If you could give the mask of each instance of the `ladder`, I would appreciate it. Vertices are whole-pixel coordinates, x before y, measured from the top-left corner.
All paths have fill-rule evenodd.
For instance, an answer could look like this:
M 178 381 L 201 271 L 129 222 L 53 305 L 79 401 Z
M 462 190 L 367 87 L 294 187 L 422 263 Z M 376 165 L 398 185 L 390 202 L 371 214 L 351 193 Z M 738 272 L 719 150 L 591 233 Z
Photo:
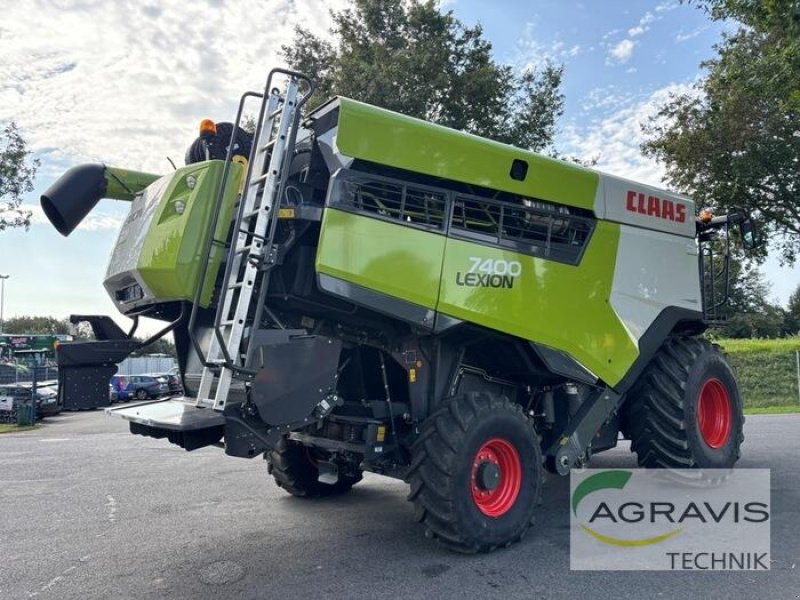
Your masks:
M 240 199 L 235 228 L 232 233 L 224 279 L 216 314 L 214 330 L 208 346 L 195 406 L 223 410 L 237 369 L 243 368 L 242 342 L 246 328 L 251 325 L 249 317 L 255 290 L 261 285 L 266 285 L 263 263 L 270 264 L 274 262 L 273 239 L 277 222 L 273 210 L 279 202 L 277 196 L 282 187 L 281 180 L 284 175 L 284 161 L 295 140 L 297 123 L 297 112 L 307 98 L 307 93 L 298 104 L 300 78 L 290 75 L 285 91 L 281 93 L 277 88 L 271 88 L 271 74 L 262 101 L 259 121 L 251 151 L 248 171 Z

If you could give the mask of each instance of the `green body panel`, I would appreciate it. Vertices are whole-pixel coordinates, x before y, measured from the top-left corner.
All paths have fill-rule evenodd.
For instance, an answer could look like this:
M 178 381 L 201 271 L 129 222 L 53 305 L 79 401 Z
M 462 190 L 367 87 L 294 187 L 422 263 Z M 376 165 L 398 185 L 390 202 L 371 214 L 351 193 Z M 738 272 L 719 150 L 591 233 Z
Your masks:
M 592 171 L 569 163 L 461 132 L 345 98 L 339 98 L 340 110 L 336 143 L 339 151 L 345 155 L 415 172 L 592 210 L 600 175 Z M 509 175 L 513 159 L 527 160 L 528 171 L 524 182 L 513 179 Z
M 117 200 L 132 201 L 136 194 L 147 187 L 162 176 L 148 173 L 106 166 L 105 169 L 106 188 L 104 197 Z
M 449 238 L 443 235 L 334 209 L 326 208 L 316 260 L 316 271 L 438 311 L 446 315 L 550 346 L 568 353 L 610 385 L 616 385 L 628 371 L 639 354 L 638 347 L 609 303 L 619 237 L 619 225 L 599 221 L 580 264 L 574 266 L 472 242 Z M 510 288 L 468 287 L 463 285 L 464 275 L 475 262 L 472 258 L 519 262 L 521 269 Z
M 432 233 L 409 227 L 405 227 L 331 208 L 324 211 L 320 238 L 316 258 L 316 271 L 390 295 L 430 309 L 435 309 L 438 296 L 442 262 L 446 239 L 444 235 Z
M 177 170 L 163 192 L 140 251 L 137 268 L 144 282 L 157 298 L 193 300 L 200 276 L 200 261 L 210 229 L 214 202 L 219 187 L 224 166 L 224 161 L 208 161 L 187 166 Z M 229 229 L 234 205 L 243 172 L 242 166 L 232 162 L 226 187 L 224 200 L 215 234 L 216 239 L 224 240 Z M 201 306 L 207 307 L 210 302 L 216 275 L 225 252 L 223 247 L 212 245 L 207 276 L 201 298 Z M 176 203 L 182 203 L 184 207 L 182 214 L 176 209 Z M 191 177 L 196 181 L 191 189 L 186 182 Z
M 609 303 L 612 286 L 619 236 L 619 225 L 600 221 L 597 225 L 580 264 L 576 266 L 530 256 L 507 250 L 455 239 L 448 239 L 442 275 L 442 284 L 437 310 L 444 314 L 546 345 L 567 352 L 610 385 L 616 385 L 627 372 L 639 354 L 638 347 Z M 513 288 L 469 287 L 457 284 L 458 274 L 467 272 L 473 262 L 469 257 L 506 261 L 518 261 L 521 266 L 521 274 L 513 279 Z

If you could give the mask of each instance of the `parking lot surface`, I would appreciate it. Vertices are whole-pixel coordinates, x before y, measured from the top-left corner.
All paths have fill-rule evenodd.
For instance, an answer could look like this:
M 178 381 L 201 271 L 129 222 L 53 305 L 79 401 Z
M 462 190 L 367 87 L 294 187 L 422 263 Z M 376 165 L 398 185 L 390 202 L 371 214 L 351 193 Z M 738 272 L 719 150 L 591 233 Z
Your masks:
M 299 598 L 431 598 L 437 600 L 480 598 L 800 598 L 800 415 L 748 416 L 741 466 L 772 468 L 772 563 L 770 572 L 623 572 L 574 572 L 569 569 L 568 478 L 549 477 L 536 525 L 522 543 L 489 555 L 462 556 L 449 553 L 424 537 L 422 528 L 413 521 L 405 483 L 369 475 L 345 497 L 311 501 L 292 498 L 273 484 L 262 459 L 246 460 L 226 457 L 221 449 L 208 448 L 189 453 L 165 441 L 129 435 L 126 422 L 96 412 L 64 413 L 33 432 L 0 435 L 0 598 L 84 599 L 91 598 Z M 633 467 L 636 462 L 625 444 L 592 460 L 592 467 Z

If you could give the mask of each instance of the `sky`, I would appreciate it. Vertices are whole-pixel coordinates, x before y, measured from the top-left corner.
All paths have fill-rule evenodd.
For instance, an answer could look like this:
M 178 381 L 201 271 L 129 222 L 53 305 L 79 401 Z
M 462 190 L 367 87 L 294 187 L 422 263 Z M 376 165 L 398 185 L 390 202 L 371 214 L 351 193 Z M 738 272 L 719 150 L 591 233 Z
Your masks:
M 34 191 L 26 196 L 26 204 L 35 214 L 30 231 L 10 230 L 0 233 L 0 274 L 7 274 L 4 316 L 32 315 L 105 314 L 119 317 L 101 283 L 127 204 L 104 199 L 69 238 L 64 238 L 47 223 L 38 204 L 39 195 L 68 167 L 86 162 L 102 162 L 114 166 L 163 173 L 171 171 L 168 155 L 179 165 L 201 119 L 232 120 L 241 92 L 262 89 L 267 70 L 281 64 L 278 52 L 298 24 L 324 35 L 330 24 L 329 10 L 346 6 L 346 0 L 157 1 L 127 0 L 19 0 L 4 7 L 0 31 L 0 121 L 16 120 L 41 164 Z M 700 9 L 670 0 L 496 0 L 443 0 L 442 5 L 467 25 L 482 24 L 497 61 L 521 69 L 535 67 L 548 59 L 564 65 L 565 112 L 555 144 L 560 152 L 597 161 L 596 169 L 654 185 L 662 185 L 663 167 L 640 154 L 641 126 L 673 93 L 688 92 L 701 75 L 700 62 L 713 56 L 713 46 L 730 24 L 711 23 Z M 800 282 L 800 270 L 782 266 L 772 257 L 763 268 L 773 299 L 783 304 Z M 148 324 L 142 330 L 152 332 L 158 324 Z

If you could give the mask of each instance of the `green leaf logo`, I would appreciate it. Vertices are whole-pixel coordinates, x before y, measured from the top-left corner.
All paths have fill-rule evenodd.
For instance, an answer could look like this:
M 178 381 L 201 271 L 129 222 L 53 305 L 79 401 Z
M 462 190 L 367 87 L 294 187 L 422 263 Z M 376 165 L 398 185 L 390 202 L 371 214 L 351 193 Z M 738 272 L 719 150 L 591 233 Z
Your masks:
M 614 470 L 598 473 L 587 478 L 578 485 L 572 494 L 571 505 L 574 515 L 577 516 L 577 507 L 585 497 L 597 491 L 605 489 L 623 490 L 632 476 L 632 472 L 623 470 Z M 601 533 L 582 523 L 581 528 L 594 538 L 603 543 L 616 546 L 629 547 L 652 545 L 666 540 L 682 532 L 682 527 L 661 535 L 637 539 L 625 539 Z
M 577 508 L 581 500 L 591 493 L 604 489 L 623 489 L 632 476 L 630 471 L 617 470 L 613 471 L 605 471 L 591 476 L 580 483 L 573 493 L 571 502 L 573 513 L 577 517 Z

